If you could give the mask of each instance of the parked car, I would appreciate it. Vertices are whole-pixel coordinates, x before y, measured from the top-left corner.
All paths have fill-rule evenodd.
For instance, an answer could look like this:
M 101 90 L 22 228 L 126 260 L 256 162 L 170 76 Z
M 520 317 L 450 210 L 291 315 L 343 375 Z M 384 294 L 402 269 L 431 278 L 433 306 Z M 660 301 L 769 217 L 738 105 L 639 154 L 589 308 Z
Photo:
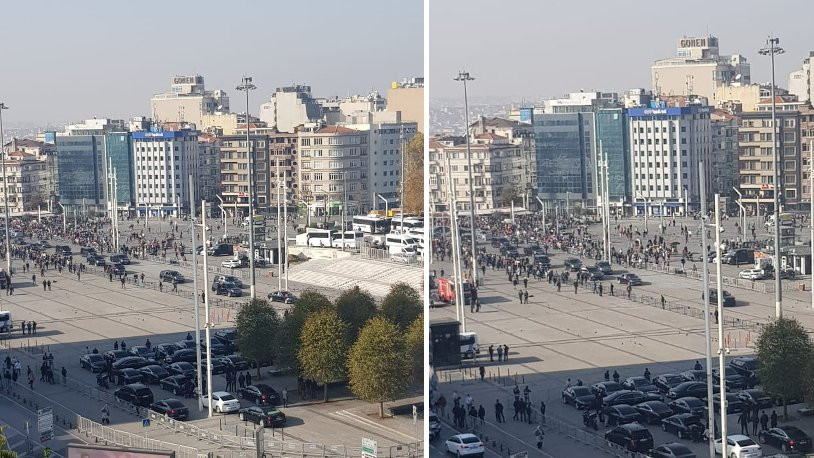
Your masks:
M 672 401 L 668 404 L 675 414 L 687 413 L 702 416 L 706 410 L 706 404 L 700 399 L 696 397 L 683 397 Z
M 213 336 L 215 340 L 216 339 L 226 347 L 232 349 L 229 351 L 233 351 L 237 350 L 236 335 L 236 331 L 233 329 L 230 330 L 223 330 L 215 332 Z
M 605 410 L 609 407 L 621 404 L 635 405 L 645 401 L 656 400 L 660 400 L 661 396 L 654 393 L 644 393 L 640 391 L 628 390 L 620 390 L 605 396 L 602 401 L 602 406 Z
M 86 354 L 80 357 L 80 364 L 83 369 L 89 370 L 93 373 L 102 372 L 106 370 L 107 364 L 106 359 L 103 355 L 99 354 L 89 353 L 91 354 Z
M 573 386 L 565 388 L 562 392 L 562 400 L 565 405 L 572 405 L 579 410 L 592 406 L 596 398 L 591 389 L 585 386 Z
M 213 356 L 222 356 L 227 354 L 227 350 L 226 346 L 221 343 L 218 339 L 214 338 L 210 338 L 210 351 Z M 202 338 L 200 344 L 201 348 L 201 352 L 205 352 L 207 348 L 207 342 Z
M 125 385 L 137 383 L 142 383 L 142 376 L 138 369 L 130 368 L 125 368 L 119 370 L 115 372 L 115 376 L 116 384 L 121 385 Z
M 268 294 L 268 299 L 274 302 L 282 302 L 286 304 L 292 304 L 297 298 L 295 295 L 287 291 L 275 291 Z
M 734 393 L 727 392 L 725 396 L 727 407 L 727 413 L 730 414 L 735 413 L 739 413 L 743 411 L 744 405 L 743 401 Z M 713 395 L 713 405 L 716 412 L 720 412 L 721 394 L 717 393 Z
M 226 372 L 226 367 L 221 360 L 213 355 L 211 359 L 211 370 L 213 375 L 222 374 Z M 202 373 L 206 373 L 207 369 L 207 362 L 206 358 L 202 358 L 201 363 L 201 369 Z
M 115 263 L 123 265 L 128 265 L 132 264 L 130 259 L 127 255 L 121 254 L 114 254 L 110 256 L 110 259 L 111 263 Z
M 171 364 L 179 362 L 197 362 L 197 352 L 193 349 L 179 349 L 172 354 L 166 357 L 165 361 L 167 364 Z
M 242 297 L 243 293 L 242 289 L 236 286 L 230 282 L 219 282 L 215 287 L 215 291 L 217 295 L 225 295 L 228 297 Z
M 582 263 L 579 259 L 571 257 L 564 259 L 564 264 L 565 268 L 569 269 L 570 271 L 575 272 L 579 271 L 582 267 Z
M 154 347 L 156 360 L 159 361 L 164 361 L 168 356 L 172 355 L 175 351 L 181 348 L 175 344 L 171 343 L 162 343 Z
M 239 409 L 239 416 L 240 420 L 247 421 L 257 424 L 261 427 L 281 427 L 285 425 L 286 421 L 286 416 L 274 406 L 262 405 L 258 405 Z
M 195 376 L 197 372 L 194 365 L 189 362 L 177 362 L 169 365 L 167 369 L 170 374 L 177 375 L 183 375 L 184 377 L 191 378 Z
M 617 281 L 621 284 L 629 284 L 632 286 L 637 286 L 642 285 L 642 280 L 636 274 L 630 273 L 625 273 L 618 276 Z
M 121 276 L 126 274 L 126 270 L 122 264 L 113 264 L 110 271 L 114 276 Z
M 241 389 L 238 392 L 238 397 L 246 399 L 258 404 L 265 404 L 278 405 L 280 402 L 279 394 L 271 387 L 265 384 L 254 384 Z
M 750 268 L 752 269 L 747 269 L 739 272 L 738 277 L 743 279 L 754 280 L 762 280 L 764 277 L 764 273 L 762 269 L 754 268 Z
M 669 417 L 663 420 L 661 426 L 663 431 L 677 434 L 679 439 L 694 437 L 703 433 L 705 426 L 701 421 L 700 416 L 689 413 L 681 413 Z
M 706 381 L 706 372 L 703 370 L 688 370 L 681 373 L 680 375 L 684 381 L 691 381 L 702 382 Z
M 771 445 L 781 449 L 782 453 L 795 452 L 807 452 L 811 450 L 812 446 L 811 438 L 804 432 L 795 426 L 787 425 L 782 425 L 778 427 L 769 429 L 768 431 L 761 431 L 759 435 L 759 440 L 761 443 Z
M 176 420 L 186 420 L 189 415 L 189 410 L 182 402 L 174 398 L 168 398 L 153 403 L 149 406 L 150 410 Z
M 749 408 L 753 408 L 755 405 L 760 409 L 771 408 L 774 404 L 773 399 L 761 390 L 755 389 L 749 389 L 747 390 L 743 390 L 737 393 L 738 398 Z
M 740 458 L 756 458 L 762 456 L 762 448 L 749 437 L 744 435 L 729 435 L 727 438 L 727 450 L 731 457 Z M 720 438 L 714 440 L 714 449 L 717 455 L 722 453 L 722 442 Z
M 732 367 L 727 365 L 728 366 L 724 366 L 725 373 L 726 387 L 727 391 L 737 391 L 746 388 L 746 379 L 738 373 Z M 712 371 L 713 384 L 720 387 L 720 369 L 715 367 Z
M 485 452 L 484 444 L 482 443 L 481 439 L 473 434 L 465 433 L 467 434 L 458 434 L 451 437 L 445 442 L 445 451 L 449 454 L 458 456 L 475 455 L 484 456 Z
M 221 266 L 227 268 L 237 268 L 242 267 L 242 262 L 238 259 L 230 259 L 221 262 Z
M 759 384 L 760 380 L 758 372 L 758 358 L 751 356 L 743 356 L 732 359 L 729 363 L 729 365 L 734 371 L 748 379 L 753 380 L 755 384 Z
M 662 444 L 646 452 L 646 456 L 653 458 L 696 458 L 696 454 L 691 451 L 687 446 L 676 442 L 671 443 Z
M 129 350 L 132 355 L 141 357 L 148 360 L 155 360 L 155 350 L 151 348 L 144 346 L 132 346 Z
M 722 302 L 724 307 L 731 307 L 736 305 L 736 301 L 734 297 L 727 291 L 723 289 L 723 298 Z M 709 289 L 709 304 L 713 305 L 717 305 L 718 297 L 716 289 Z M 701 298 L 705 298 L 704 297 L 703 291 Z
M 164 282 L 171 283 L 175 280 L 175 283 L 184 283 L 185 279 L 182 274 L 176 271 L 172 270 L 162 270 L 159 275 L 159 278 Z
M 633 377 L 628 377 L 624 382 L 623 380 L 622 385 L 625 389 L 632 390 L 636 390 L 647 393 L 656 392 L 658 391 L 658 387 L 655 386 L 652 382 L 643 376 L 635 376 Z
M 684 397 L 695 397 L 700 399 L 707 396 L 707 387 L 705 382 L 698 382 L 688 381 L 682 383 L 671 389 L 667 392 L 666 396 L 671 399 L 678 399 Z M 715 391 L 715 387 L 713 387 L 713 391 Z
M 654 385 L 658 387 L 659 391 L 665 395 L 670 389 L 675 387 L 685 381 L 680 375 L 674 374 L 663 374 L 654 378 L 653 381 Z
M 602 261 L 597 261 L 596 265 L 604 275 L 611 275 L 613 272 L 612 268 L 609 262 L 604 260 Z
M 587 274 L 590 280 L 601 280 L 605 276 L 598 267 L 594 265 L 591 266 L 583 266 L 580 270 L 583 274 Z
M 115 361 L 112 365 L 112 373 L 115 374 L 119 373 L 122 370 L 127 368 L 136 369 L 140 369 L 140 368 L 151 364 L 151 362 L 144 358 L 139 356 L 128 356 Z
M 152 391 L 146 386 L 140 383 L 126 385 L 114 391 L 114 397 L 123 401 L 128 402 L 141 407 L 148 407 L 154 400 Z
M 646 401 L 633 407 L 639 412 L 641 421 L 647 424 L 655 424 L 660 423 L 663 419 L 673 415 L 674 413 L 668 405 L 661 401 L 652 400 L 654 401 Z
M 595 383 L 591 387 L 591 391 L 595 394 L 599 394 L 604 397 L 608 396 L 610 394 L 624 389 L 620 383 L 609 381 Z
M 246 370 L 249 366 L 246 360 L 240 356 L 235 355 L 221 356 L 220 359 L 221 363 L 228 368 L 232 369 L 236 371 Z
M 140 368 L 139 371 L 142 376 L 142 382 L 146 384 L 157 384 L 163 379 L 169 376 L 170 374 L 165 368 L 159 365 L 153 364 Z
M 606 426 L 614 426 L 637 422 L 640 417 L 639 411 L 627 404 L 619 404 L 607 408 L 605 412 L 606 422 Z
M 631 423 L 618 426 L 610 430 L 605 433 L 605 438 L 607 442 L 618 445 L 630 451 L 637 452 L 644 452 L 653 447 L 653 436 L 647 428 L 637 423 Z
M 123 358 L 132 356 L 130 353 L 124 350 L 111 350 L 104 353 L 105 358 L 114 362 L 118 360 Z
M 162 389 L 171 392 L 176 396 L 189 394 L 190 379 L 183 375 L 172 375 L 161 380 L 159 384 Z
M 212 393 L 212 406 L 215 411 L 219 413 L 226 413 L 235 412 L 240 409 L 240 401 L 228 392 L 219 391 Z M 202 397 L 203 407 L 209 407 L 209 398 L 208 394 L 204 394 Z

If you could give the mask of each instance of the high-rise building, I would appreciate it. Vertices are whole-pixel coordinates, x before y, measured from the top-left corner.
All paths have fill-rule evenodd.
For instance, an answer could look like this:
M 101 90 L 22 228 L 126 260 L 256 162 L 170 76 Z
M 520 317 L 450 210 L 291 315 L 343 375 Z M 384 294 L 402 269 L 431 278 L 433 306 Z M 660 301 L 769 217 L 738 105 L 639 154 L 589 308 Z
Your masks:
M 341 126 L 325 126 L 320 123 L 311 125 L 306 125 L 298 131 L 298 156 L 299 170 L 297 178 L 297 200 L 306 203 L 313 214 L 323 214 L 326 210 L 332 214 L 339 214 L 345 201 L 348 214 L 365 213 L 373 207 L 368 190 L 369 182 L 369 133 Z
M 149 210 L 150 215 L 161 215 L 170 214 L 176 216 L 189 211 L 191 198 L 189 190 L 189 174 L 195 174 L 199 149 L 198 142 L 198 132 L 190 130 L 170 131 L 162 131 L 155 129 L 151 132 L 136 132 L 132 134 L 135 171 L 135 197 L 139 215 Z
M 796 95 L 801 102 L 808 102 L 812 101 L 812 89 L 814 86 L 814 75 L 811 71 L 811 61 L 814 56 L 814 51 L 810 51 L 808 56 L 803 61 L 801 69 L 791 72 L 789 76 L 788 87 L 789 93 Z
M 135 181 L 134 157 L 132 145 L 132 136 L 130 132 L 111 132 L 105 134 L 105 146 L 106 154 L 115 172 L 116 180 L 116 211 L 119 212 L 123 211 L 128 212 L 135 208 Z
M 284 132 L 293 133 L 297 126 L 320 120 L 322 116 L 322 108 L 317 100 L 311 96 L 311 87 L 306 85 L 294 85 L 276 88 L 269 101 L 260 105 L 259 119 L 272 128 L 276 128 L 278 132 Z
M 713 200 L 716 193 L 722 196 L 730 196 L 737 198 L 732 188 L 738 188 L 738 120 L 736 116 L 724 110 L 716 109 L 710 113 L 710 117 L 712 133 L 712 142 L 711 169 L 705 172 L 711 175 L 710 181 L 712 186 L 707 188 L 707 201 Z
M 244 216 L 248 215 L 249 199 L 249 158 L 246 141 L 246 134 L 242 135 L 229 135 L 221 137 L 220 158 L 220 168 L 221 178 L 220 193 L 227 211 Z M 254 210 L 256 214 L 266 213 L 269 207 L 270 197 L 269 160 L 269 135 L 255 133 L 256 126 L 250 125 L 251 129 L 250 140 L 250 149 L 254 158 L 253 179 Z
M 387 110 L 392 111 L 400 111 L 402 114 L 402 120 L 416 122 L 418 131 L 425 132 L 424 119 L 424 77 L 415 77 L 413 78 L 406 78 L 399 82 L 392 82 L 390 88 L 387 93 Z
M 523 196 L 523 205 L 528 206 L 536 192 L 537 175 L 534 130 L 530 123 L 495 117 L 489 118 L 481 116 L 469 126 L 469 135 L 476 137 L 483 134 L 490 134 L 507 139 L 509 143 L 520 146 L 522 160 L 516 165 L 520 173 L 519 182 L 514 184 L 517 193 Z
M 36 211 L 41 208 L 45 210 L 49 209 L 49 180 L 46 159 L 37 159 L 34 154 L 18 150 L 9 149 L 7 151 L 7 159 L 5 163 L 5 176 L 8 181 L 6 189 L 8 194 L 8 204 L 10 213 L 15 214 L 27 211 Z M 0 205 L 4 205 L 4 194 L 0 191 Z
M 197 164 L 194 173 L 194 179 L 197 184 L 196 189 L 196 201 L 195 205 L 196 209 L 200 208 L 200 200 L 204 200 L 217 208 L 218 201 L 216 195 L 219 195 L 221 183 L 220 174 L 220 139 L 212 134 L 204 133 L 200 133 L 198 137 L 198 155 L 196 159 Z
M 229 98 L 223 90 L 206 91 L 204 84 L 204 77 L 197 75 L 193 76 L 175 76 L 171 78 L 171 91 L 166 93 L 155 94 L 151 99 L 151 117 L 157 122 L 183 122 L 195 124 L 198 129 L 203 128 L 202 119 L 204 115 L 229 112 Z
M 810 176 L 813 165 L 811 161 L 811 152 L 814 147 L 814 109 L 810 103 L 800 109 L 800 149 L 801 153 L 800 162 L 800 179 L 802 180 L 800 184 L 800 204 L 797 209 L 804 210 L 809 210 L 812 203 L 811 176 Z
M 711 108 L 706 106 L 667 107 L 664 103 L 654 102 L 651 108 L 633 108 L 628 110 L 633 201 L 638 213 L 644 211 L 646 204 L 649 213 L 659 213 L 663 207 L 666 214 L 683 214 L 685 209 L 698 209 L 700 204 L 699 161 L 704 161 L 707 170 L 711 170 L 712 136 L 710 118 Z M 706 188 L 712 189 L 710 179 L 712 175 L 709 171 L 706 175 Z
M 628 122 L 626 110 L 622 108 L 601 108 L 595 112 L 596 144 L 596 151 L 600 154 L 607 156 L 608 190 L 609 207 L 624 210 L 625 203 L 631 202 L 632 190 L 629 153 L 630 149 L 628 130 Z M 600 161 L 594 161 L 597 167 L 596 176 L 602 176 Z
M 654 95 L 696 95 L 706 97 L 711 104 L 715 102 L 716 88 L 723 85 L 729 85 L 735 83 L 746 85 L 750 84 L 750 65 L 744 56 L 738 54 L 732 55 L 719 55 L 718 38 L 709 35 L 702 37 L 683 37 L 677 41 L 676 57 L 658 60 L 651 66 L 651 79 Z

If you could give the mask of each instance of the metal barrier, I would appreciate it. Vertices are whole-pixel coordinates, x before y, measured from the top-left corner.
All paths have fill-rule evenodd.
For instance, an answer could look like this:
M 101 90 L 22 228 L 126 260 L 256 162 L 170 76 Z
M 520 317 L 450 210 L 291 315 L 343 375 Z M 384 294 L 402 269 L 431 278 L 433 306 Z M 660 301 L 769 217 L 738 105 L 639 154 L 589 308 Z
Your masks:
M 424 258 L 423 255 L 418 254 L 414 257 L 401 257 L 397 255 L 393 255 L 386 249 L 380 249 L 367 246 L 360 248 L 360 254 L 361 258 L 366 259 L 418 266 L 423 266 L 424 262 Z
M 97 442 L 103 442 L 107 445 L 115 445 L 124 447 L 135 448 L 150 450 L 166 450 L 175 451 L 177 458 L 193 458 L 206 457 L 207 453 L 199 453 L 198 449 L 182 445 L 149 438 L 141 435 L 118 430 L 92 421 L 79 415 L 77 418 L 77 429 L 80 433 L 84 433 L 88 438 L 92 438 Z

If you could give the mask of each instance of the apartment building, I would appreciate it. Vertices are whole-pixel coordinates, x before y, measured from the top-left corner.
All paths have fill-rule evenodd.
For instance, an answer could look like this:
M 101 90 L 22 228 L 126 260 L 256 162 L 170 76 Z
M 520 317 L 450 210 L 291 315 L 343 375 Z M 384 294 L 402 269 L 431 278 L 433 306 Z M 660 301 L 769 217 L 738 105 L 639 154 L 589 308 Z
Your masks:
M 245 134 L 243 135 L 229 135 L 221 137 L 220 156 L 220 193 L 227 211 L 235 212 L 239 215 L 248 215 L 249 199 L 249 156 Z M 270 192 L 269 163 L 269 136 L 255 133 L 255 126 L 250 124 L 250 147 L 253 157 L 254 213 L 267 213 L 271 199 Z

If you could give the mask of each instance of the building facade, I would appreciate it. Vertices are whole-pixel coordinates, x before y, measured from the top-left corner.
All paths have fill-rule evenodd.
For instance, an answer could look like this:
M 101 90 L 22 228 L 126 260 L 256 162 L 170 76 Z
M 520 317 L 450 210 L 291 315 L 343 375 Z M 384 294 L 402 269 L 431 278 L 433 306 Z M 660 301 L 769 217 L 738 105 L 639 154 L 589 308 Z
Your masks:
M 630 151 L 627 113 L 625 109 L 619 108 L 605 108 L 595 111 L 596 141 L 596 147 L 599 157 L 607 157 L 608 189 L 609 207 L 622 209 L 626 202 L 630 202 L 632 197 L 632 189 L 630 165 Z M 597 168 L 596 172 L 597 176 L 601 176 L 601 169 Z M 600 161 L 595 159 L 594 164 L 600 167 Z
M 195 179 L 197 184 L 196 193 L 196 208 L 200 207 L 200 200 L 204 200 L 212 205 L 216 208 L 219 203 L 216 196 L 220 193 L 221 180 L 220 175 L 220 140 L 214 135 L 205 133 L 201 133 L 198 138 L 198 155 L 196 159 Z
M 270 127 L 275 128 L 280 132 L 294 133 L 296 126 L 320 120 L 322 116 L 322 108 L 318 101 L 311 96 L 311 87 L 307 85 L 295 85 L 276 88 L 269 101 L 261 105 L 259 111 L 259 119 L 264 122 Z
M 803 61 L 801 69 L 791 72 L 789 76 L 788 87 L 789 93 L 796 95 L 801 102 L 812 102 L 812 87 L 814 87 L 814 76 L 811 71 L 811 61 L 814 56 L 814 51 L 810 51 L 808 56 Z
M 8 196 L 9 213 L 18 214 L 22 212 L 35 211 L 39 209 L 48 210 L 49 206 L 49 179 L 46 159 L 37 159 L 34 154 L 21 151 L 8 151 L 5 163 L 5 175 L 7 180 L 6 189 Z M 5 204 L 5 195 L 0 191 L 0 206 Z M 2 180 L 0 176 L 0 186 L 2 186 Z
M 711 170 L 706 172 L 712 174 L 710 179 L 712 186 L 707 188 L 707 200 L 712 202 L 716 193 L 722 196 L 731 196 L 733 200 L 738 198 L 732 189 L 738 187 L 738 120 L 736 116 L 724 110 L 716 109 L 710 113 L 712 140 Z
M 129 211 L 135 208 L 135 181 L 134 152 L 132 144 L 132 136 L 130 132 L 112 132 L 105 134 L 105 145 L 106 155 L 115 172 L 116 180 L 116 212 Z
M 170 214 L 176 216 L 189 212 L 191 197 L 189 189 L 189 175 L 196 174 L 198 153 L 198 132 L 190 130 L 175 131 L 137 132 L 132 134 L 135 172 L 135 197 L 140 215 L 148 211 L 150 215 Z
M 90 210 L 106 211 L 107 194 L 105 183 L 106 168 L 105 163 L 105 135 L 59 135 L 55 137 L 56 155 L 56 165 L 58 176 L 58 195 L 59 201 L 69 213 L 75 210 L 81 215 Z
M 469 135 L 474 137 L 484 134 L 490 134 L 507 139 L 509 143 L 520 146 L 522 159 L 518 165 L 518 169 L 521 174 L 520 181 L 516 187 L 518 193 L 524 197 L 523 205 L 527 208 L 534 203 L 533 197 L 537 191 L 537 174 L 534 129 L 530 123 L 494 117 L 488 118 L 482 116 L 469 126 Z
M 405 78 L 400 82 L 393 82 L 390 87 L 387 93 L 387 111 L 399 111 L 402 113 L 402 120 L 416 122 L 418 131 L 425 132 L 424 119 L 424 78 L 421 77 Z
M 220 193 L 226 209 L 230 214 L 244 216 L 248 215 L 249 199 L 249 155 L 246 140 L 246 135 L 229 135 L 221 137 L 220 158 Z M 270 199 L 269 160 L 269 135 L 254 133 L 254 127 L 250 135 L 250 148 L 253 158 L 254 210 L 256 214 L 268 212 Z
M 197 75 L 192 76 L 175 76 L 171 78 L 171 91 L 166 93 L 155 94 L 151 99 L 151 117 L 156 122 L 185 122 L 195 124 L 199 129 L 202 125 L 202 118 L 205 114 L 224 113 L 229 113 L 229 99 L 225 92 L 220 90 L 206 91 L 204 83 L 204 77 Z

